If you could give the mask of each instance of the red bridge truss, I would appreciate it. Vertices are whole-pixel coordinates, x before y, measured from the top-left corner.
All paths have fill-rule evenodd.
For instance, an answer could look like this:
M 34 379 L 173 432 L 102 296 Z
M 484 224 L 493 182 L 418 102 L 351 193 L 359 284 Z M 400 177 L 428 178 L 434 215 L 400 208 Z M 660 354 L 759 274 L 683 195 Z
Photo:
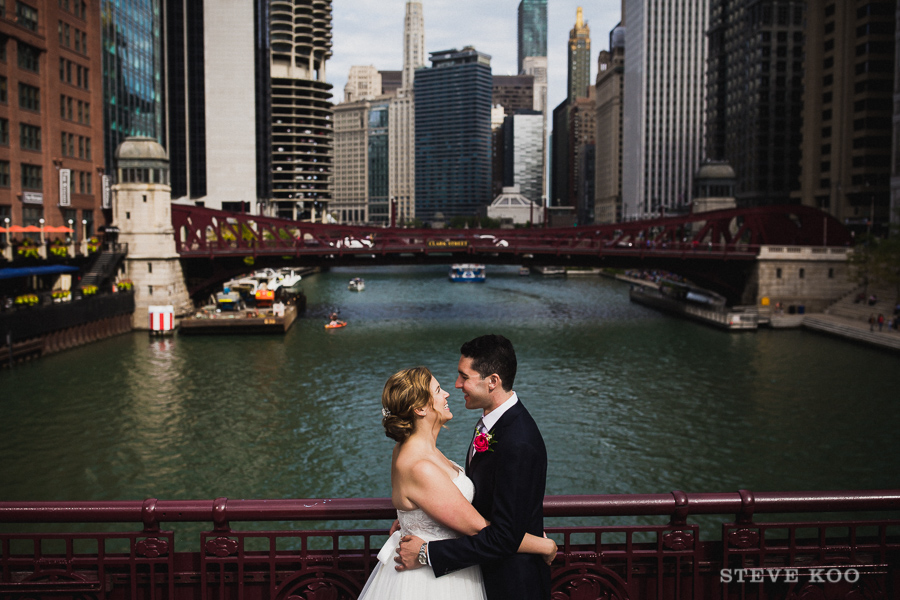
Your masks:
M 214 259 L 215 264 L 188 268 L 189 288 L 194 295 L 246 268 L 245 257 L 253 257 L 255 264 L 269 266 L 280 260 L 293 260 L 293 264 L 317 266 L 469 262 L 501 264 L 548 264 L 594 266 L 637 266 L 672 269 L 672 260 L 715 275 L 718 263 L 736 261 L 754 262 L 762 245 L 841 246 L 852 244 L 850 233 L 839 221 L 818 209 L 801 206 L 778 206 L 718 211 L 612 224 L 557 228 L 497 229 L 410 229 L 309 223 L 175 204 L 171 205 L 177 251 L 183 259 Z M 718 281 L 716 275 L 705 282 L 734 297 L 741 281 Z
M 818 209 L 801 206 L 779 206 L 728 210 L 611 224 L 574 227 L 488 230 L 484 229 L 411 229 L 309 223 L 174 204 L 172 215 L 178 252 L 183 257 L 283 254 L 324 256 L 334 254 L 464 253 L 473 255 L 516 254 L 583 254 L 599 256 L 606 254 L 666 254 L 713 250 L 710 258 L 721 259 L 723 254 L 739 257 L 756 256 L 760 245 L 842 246 L 852 242 L 848 231 L 839 221 Z

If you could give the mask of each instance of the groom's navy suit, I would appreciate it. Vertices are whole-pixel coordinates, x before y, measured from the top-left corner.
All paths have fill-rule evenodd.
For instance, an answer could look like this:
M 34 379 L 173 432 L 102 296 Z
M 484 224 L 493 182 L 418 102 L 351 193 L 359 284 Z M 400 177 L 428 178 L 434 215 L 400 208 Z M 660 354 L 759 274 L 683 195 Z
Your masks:
M 543 517 L 542 508 L 545 491 L 547 456 L 542 437 L 534 421 L 520 400 L 504 414 L 490 431 L 494 440 L 490 451 L 475 453 L 465 472 L 475 484 L 474 508 L 491 524 L 476 535 L 455 539 L 429 542 L 428 553 L 434 572 L 438 577 L 469 566 L 481 564 L 488 600 L 521 599 L 546 600 L 550 598 L 550 570 L 540 555 L 516 553 L 524 534 L 543 535 Z

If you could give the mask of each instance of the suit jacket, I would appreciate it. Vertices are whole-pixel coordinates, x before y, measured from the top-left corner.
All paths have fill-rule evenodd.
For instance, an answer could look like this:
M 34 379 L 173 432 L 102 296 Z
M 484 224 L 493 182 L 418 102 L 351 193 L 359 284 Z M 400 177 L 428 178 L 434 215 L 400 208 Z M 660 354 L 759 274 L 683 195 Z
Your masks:
M 474 565 L 481 565 L 487 594 L 489 600 L 502 600 L 507 598 L 545 600 L 550 598 L 550 570 L 539 555 L 516 553 L 525 532 L 538 536 L 543 536 L 543 501 L 545 493 L 547 458 L 544 442 L 536 424 L 520 400 L 504 414 L 490 431 L 495 441 L 490 452 L 475 453 L 465 472 L 475 483 L 474 506 L 491 524 L 477 534 L 456 539 L 429 542 L 429 558 L 436 577 Z

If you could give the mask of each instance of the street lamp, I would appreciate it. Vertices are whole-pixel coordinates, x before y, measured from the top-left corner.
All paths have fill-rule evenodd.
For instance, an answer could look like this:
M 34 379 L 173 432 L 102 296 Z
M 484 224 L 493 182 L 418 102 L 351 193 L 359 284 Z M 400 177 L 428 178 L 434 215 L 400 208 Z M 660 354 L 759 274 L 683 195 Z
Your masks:
M 9 229 L 11 221 L 9 217 L 5 217 L 4 220 L 6 232 L 6 245 L 7 247 L 11 244 L 10 243 Z
M 83 254 L 87 255 L 87 239 L 86 232 L 87 220 L 82 218 L 82 243 L 84 247 Z
M 42 247 L 45 243 L 45 238 L 44 225 L 45 221 L 44 217 L 39 219 L 40 227 L 40 238 Z

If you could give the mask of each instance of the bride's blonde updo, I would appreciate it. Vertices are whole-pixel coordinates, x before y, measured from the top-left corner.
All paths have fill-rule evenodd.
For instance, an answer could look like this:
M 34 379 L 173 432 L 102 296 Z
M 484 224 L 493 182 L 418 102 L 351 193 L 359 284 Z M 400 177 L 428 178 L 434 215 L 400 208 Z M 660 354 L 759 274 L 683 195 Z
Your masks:
M 386 383 L 382 394 L 383 416 L 383 425 L 387 437 L 399 442 L 405 441 L 414 431 L 416 417 L 415 410 L 425 407 L 431 399 L 432 395 L 430 387 L 432 374 L 427 367 L 416 367 L 399 371 L 390 377 Z

